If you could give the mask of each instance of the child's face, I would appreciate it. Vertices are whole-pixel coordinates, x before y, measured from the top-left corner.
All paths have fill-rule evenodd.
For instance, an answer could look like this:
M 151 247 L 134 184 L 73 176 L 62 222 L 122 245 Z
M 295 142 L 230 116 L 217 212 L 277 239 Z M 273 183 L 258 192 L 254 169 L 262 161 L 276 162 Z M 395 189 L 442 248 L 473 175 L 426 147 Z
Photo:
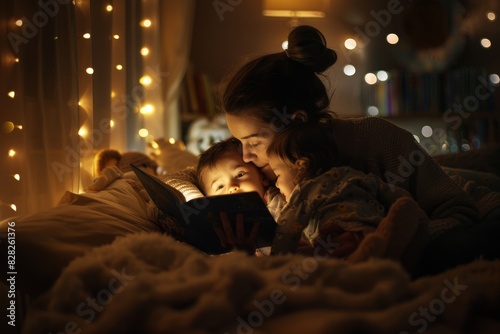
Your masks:
M 273 171 L 276 176 L 276 184 L 275 182 L 276 187 L 280 189 L 280 191 L 285 198 L 288 203 L 291 194 L 296 185 L 294 181 L 296 176 L 294 172 L 291 168 L 284 164 L 282 160 L 272 154 L 269 158 L 269 164 Z
M 238 192 L 244 192 L 257 191 L 263 199 L 265 194 L 264 180 L 264 176 L 253 163 L 245 163 L 242 158 L 241 154 L 234 152 L 228 152 L 223 154 L 214 167 L 210 169 L 206 168 L 202 173 L 203 186 L 205 190 L 206 196 L 228 194 Z

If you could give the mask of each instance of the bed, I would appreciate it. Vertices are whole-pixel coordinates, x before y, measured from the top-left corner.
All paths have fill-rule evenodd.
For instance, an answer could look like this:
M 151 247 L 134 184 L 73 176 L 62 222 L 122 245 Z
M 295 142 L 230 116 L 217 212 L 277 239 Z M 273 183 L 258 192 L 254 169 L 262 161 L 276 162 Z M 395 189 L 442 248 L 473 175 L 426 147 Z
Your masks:
M 270 257 L 253 257 L 239 251 L 219 256 L 208 256 L 177 240 L 175 230 L 169 236 L 161 232 L 171 228 L 171 221 L 161 215 L 131 172 L 109 180 L 104 186 L 80 194 L 66 193 L 59 205 L 46 211 L 10 219 L 0 223 L 2 253 L 6 254 L 7 229 L 10 223 L 15 232 L 15 275 L 10 275 L 8 268 L 2 269 L 2 283 L 15 276 L 15 284 L 3 287 L 9 292 L 15 292 L 15 298 L 8 295 L 7 307 L 14 301 L 14 309 L 15 326 L 6 326 L 6 332 L 21 333 L 333 333 L 491 333 L 500 331 L 500 259 L 479 258 L 437 273 L 413 278 L 397 263 L 389 260 L 375 259 L 355 264 L 323 256 L 286 255 Z M 188 166 L 183 166 L 165 177 L 166 183 L 186 181 Z M 490 172 L 466 169 L 468 174 L 494 185 L 498 176 Z M 462 171 L 455 165 L 448 168 L 451 174 Z

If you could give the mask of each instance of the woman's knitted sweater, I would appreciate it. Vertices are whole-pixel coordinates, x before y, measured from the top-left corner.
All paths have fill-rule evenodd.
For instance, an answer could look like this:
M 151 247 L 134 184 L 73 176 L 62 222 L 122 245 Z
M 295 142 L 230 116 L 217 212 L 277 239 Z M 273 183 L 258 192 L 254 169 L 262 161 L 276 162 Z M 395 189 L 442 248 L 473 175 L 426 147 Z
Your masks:
M 436 162 L 423 149 L 416 141 L 412 134 L 383 119 L 373 117 L 351 119 L 335 119 L 332 134 L 338 156 L 338 166 L 347 165 L 355 169 L 378 175 L 391 185 L 399 186 L 408 191 L 427 214 L 430 220 L 429 232 L 432 239 L 450 228 L 458 225 L 476 223 L 480 219 L 478 209 L 472 197 L 450 178 Z

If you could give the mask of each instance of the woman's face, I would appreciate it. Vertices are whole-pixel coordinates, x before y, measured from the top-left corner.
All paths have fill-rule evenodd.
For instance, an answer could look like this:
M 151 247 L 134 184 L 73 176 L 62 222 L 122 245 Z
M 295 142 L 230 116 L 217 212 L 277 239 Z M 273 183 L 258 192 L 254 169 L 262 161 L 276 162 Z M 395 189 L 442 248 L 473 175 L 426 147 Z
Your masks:
M 226 114 L 227 125 L 232 135 L 242 143 L 243 153 L 243 160 L 246 162 L 253 162 L 256 166 L 260 168 L 267 178 L 271 180 L 275 180 L 275 175 L 269 165 L 266 151 L 273 139 L 275 134 L 274 130 L 268 125 L 264 123 L 248 117 Z

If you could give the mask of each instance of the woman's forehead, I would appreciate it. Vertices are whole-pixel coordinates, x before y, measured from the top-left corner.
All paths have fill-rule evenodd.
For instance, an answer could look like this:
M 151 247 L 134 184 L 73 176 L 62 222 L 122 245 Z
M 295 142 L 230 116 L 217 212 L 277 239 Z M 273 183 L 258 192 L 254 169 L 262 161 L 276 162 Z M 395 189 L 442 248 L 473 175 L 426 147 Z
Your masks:
M 226 117 L 227 124 L 230 131 L 233 136 L 238 139 L 241 140 L 249 139 L 255 137 L 268 137 L 272 132 L 269 126 L 263 122 L 250 117 L 231 115 L 227 114 Z

